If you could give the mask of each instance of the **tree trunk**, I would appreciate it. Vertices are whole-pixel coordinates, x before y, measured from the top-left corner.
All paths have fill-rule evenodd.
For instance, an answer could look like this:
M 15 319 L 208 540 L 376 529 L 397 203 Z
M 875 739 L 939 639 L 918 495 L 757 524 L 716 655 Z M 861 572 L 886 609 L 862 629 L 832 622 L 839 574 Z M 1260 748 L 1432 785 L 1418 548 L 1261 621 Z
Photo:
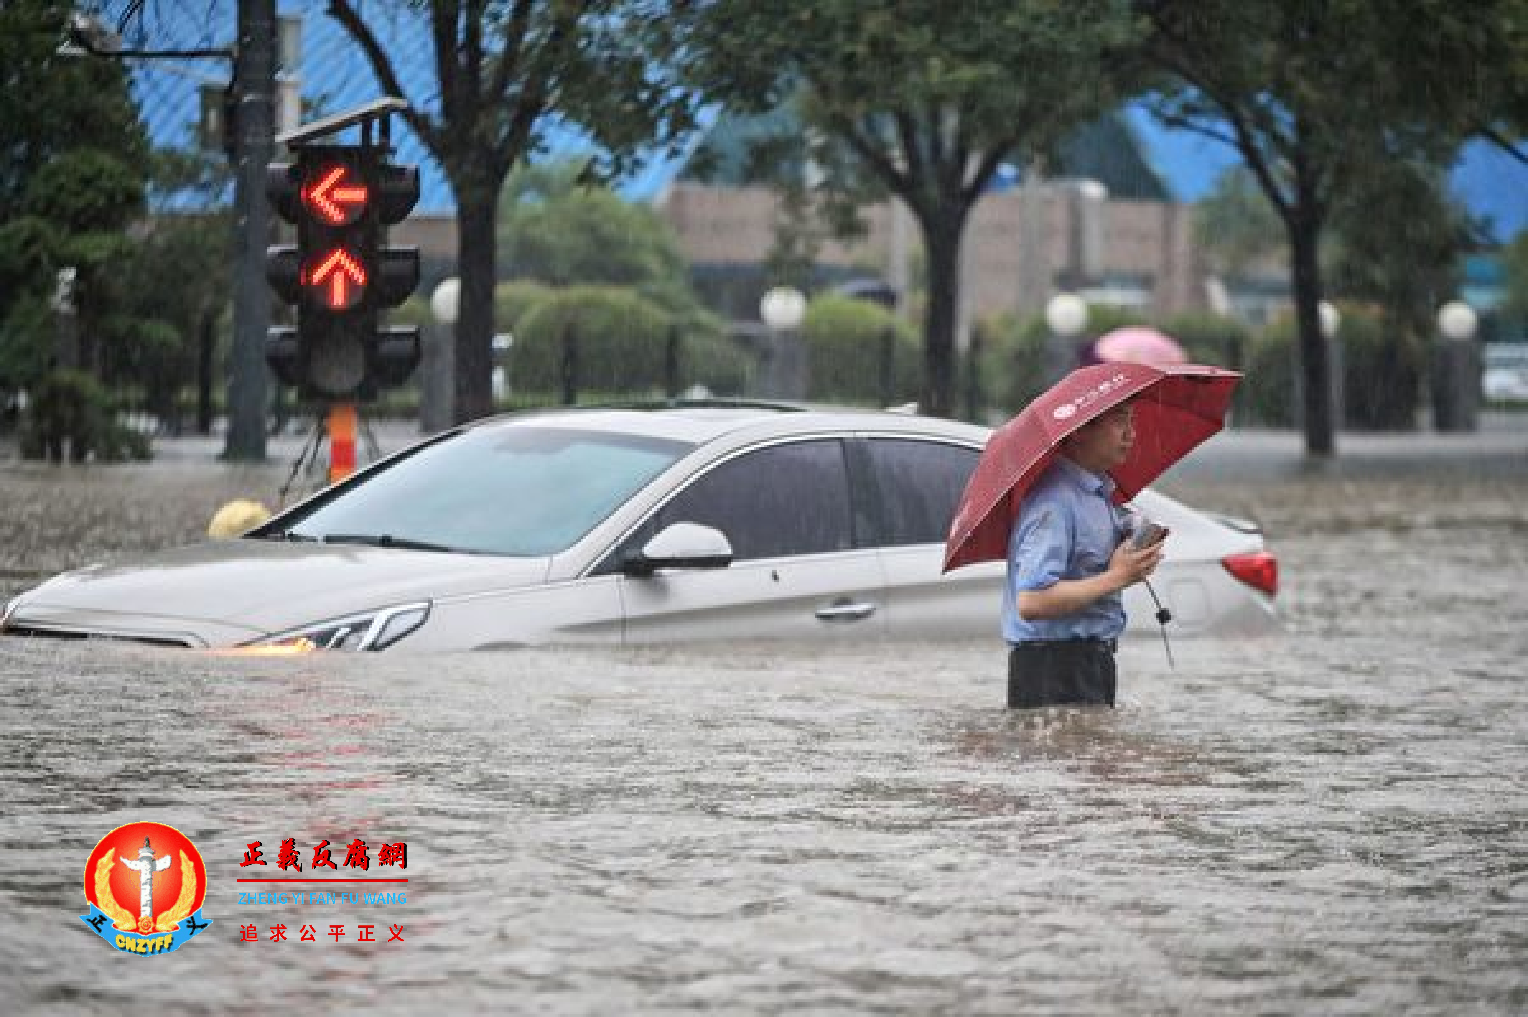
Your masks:
M 1307 455 L 1327 458 L 1334 453 L 1334 433 L 1331 368 L 1327 340 L 1322 334 L 1319 309 L 1321 297 L 1318 252 L 1319 223 L 1308 213 L 1296 208 L 1289 224 L 1294 294 L 1303 384 L 1303 426 Z
M 455 342 L 454 420 L 459 423 L 493 414 L 492 378 L 493 296 L 496 271 L 495 227 L 498 187 L 487 181 L 473 180 L 464 182 L 457 189 L 459 243 L 458 262 L 460 293 Z
M 965 213 L 938 210 L 926 218 L 920 217 L 929 275 L 929 296 L 924 329 L 924 373 L 920 396 L 920 412 L 935 416 L 948 417 L 954 414 L 956 389 L 954 363 L 956 334 L 960 301 L 960 249 L 965 220 Z

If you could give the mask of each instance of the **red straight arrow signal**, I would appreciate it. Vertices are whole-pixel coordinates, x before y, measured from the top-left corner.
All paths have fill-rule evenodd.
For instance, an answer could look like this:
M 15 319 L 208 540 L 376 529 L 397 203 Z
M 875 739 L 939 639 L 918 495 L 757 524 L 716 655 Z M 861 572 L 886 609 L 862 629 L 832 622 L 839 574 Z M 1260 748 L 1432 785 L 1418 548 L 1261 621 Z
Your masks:
M 333 225 L 344 225 L 355 221 L 364 210 L 369 196 L 367 186 L 363 183 L 343 183 L 349 168 L 346 164 L 327 168 L 315 182 L 303 190 L 303 199 L 321 218 Z
M 327 292 L 323 300 L 332 310 L 346 310 L 358 303 L 363 293 L 367 278 L 365 270 L 343 247 L 334 249 L 308 273 L 304 283 L 313 286 L 323 286 L 327 283 Z

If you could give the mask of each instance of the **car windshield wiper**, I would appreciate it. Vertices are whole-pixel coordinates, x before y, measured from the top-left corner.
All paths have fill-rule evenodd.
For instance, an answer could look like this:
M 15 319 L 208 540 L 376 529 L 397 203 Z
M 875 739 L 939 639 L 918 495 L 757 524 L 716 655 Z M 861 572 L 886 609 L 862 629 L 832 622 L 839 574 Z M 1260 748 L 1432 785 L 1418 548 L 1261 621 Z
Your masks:
M 317 542 L 320 538 L 312 535 L 300 533 L 290 529 L 274 532 L 267 535 L 262 539 L 296 542 Z
M 327 534 L 318 539 L 325 543 L 338 544 L 354 544 L 390 548 L 438 552 L 457 552 L 458 549 L 444 545 L 385 534 Z

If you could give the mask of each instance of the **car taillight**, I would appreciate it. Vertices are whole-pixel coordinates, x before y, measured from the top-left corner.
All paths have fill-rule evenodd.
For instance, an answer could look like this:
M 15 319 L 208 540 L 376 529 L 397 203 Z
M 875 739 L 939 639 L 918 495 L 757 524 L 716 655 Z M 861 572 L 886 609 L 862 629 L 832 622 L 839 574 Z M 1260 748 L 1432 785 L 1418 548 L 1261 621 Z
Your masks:
M 1275 555 L 1265 551 L 1259 551 L 1228 555 L 1222 559 L 1222 566 L 1236 579 L 1270 596 L 1276 596 L 1278 587 L 1278 564 Z

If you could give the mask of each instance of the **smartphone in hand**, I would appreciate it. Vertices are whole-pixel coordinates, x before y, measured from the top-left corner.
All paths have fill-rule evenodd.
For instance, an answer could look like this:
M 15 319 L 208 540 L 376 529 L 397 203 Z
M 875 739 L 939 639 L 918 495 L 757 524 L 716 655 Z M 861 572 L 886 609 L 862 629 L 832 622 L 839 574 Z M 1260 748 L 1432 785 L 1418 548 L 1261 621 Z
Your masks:
M 1137 550 L 1155 545 L 1165 538 L 1167 532 L 1166 528 L 1150 520 L 1144 520 L 1131 539 L 1131 547 Z

